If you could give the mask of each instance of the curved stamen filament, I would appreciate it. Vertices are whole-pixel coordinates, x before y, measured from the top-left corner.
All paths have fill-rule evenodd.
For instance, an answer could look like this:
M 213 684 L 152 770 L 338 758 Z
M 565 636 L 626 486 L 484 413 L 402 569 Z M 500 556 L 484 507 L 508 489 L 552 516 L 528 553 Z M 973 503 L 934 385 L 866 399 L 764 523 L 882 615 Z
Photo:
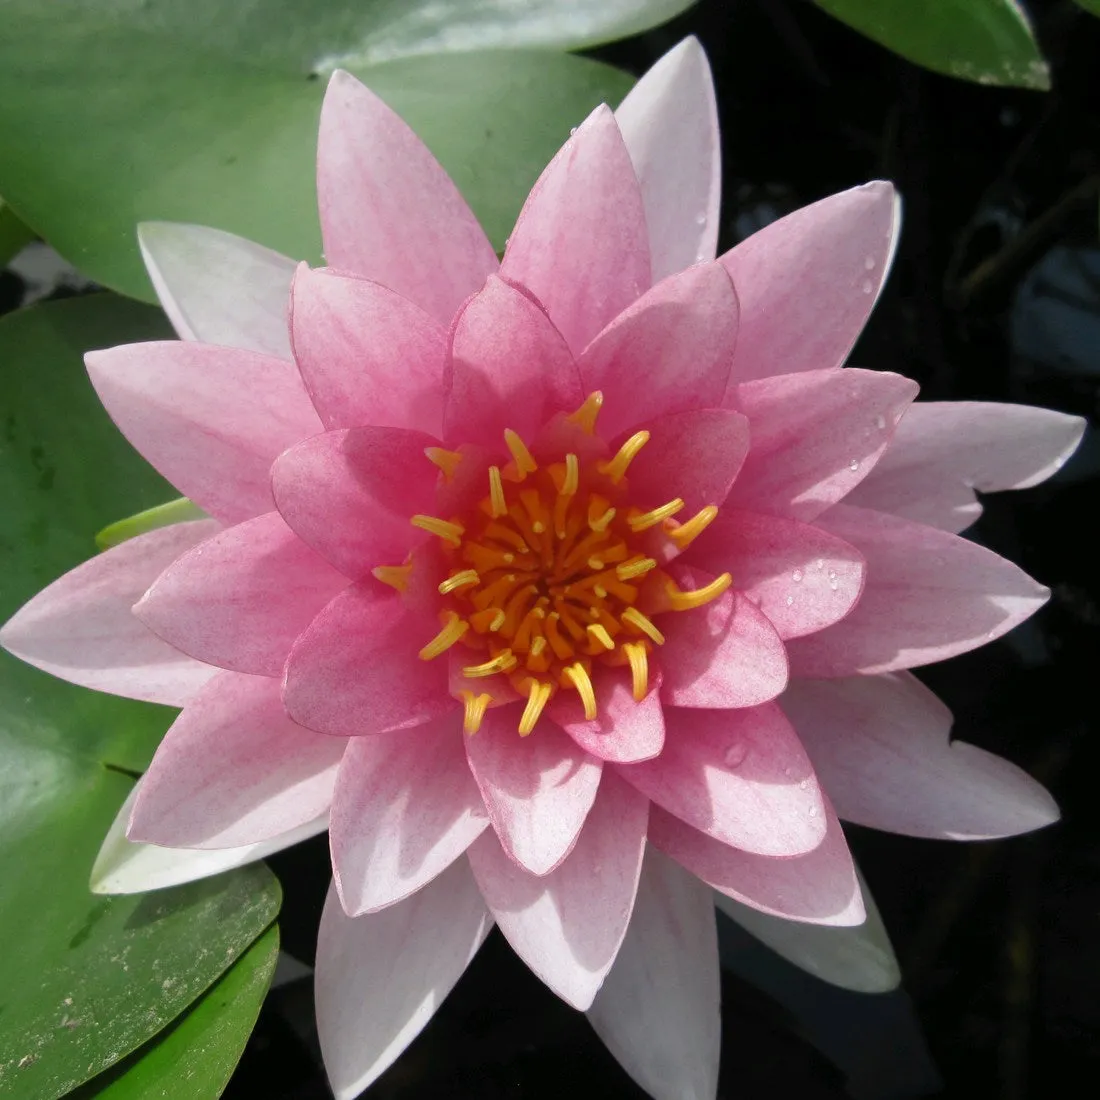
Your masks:
M 491 515 L 495 518 L 499 518 L 507 514 L 507 506 L 502 484 L 500 467 L 490 465 L 489 472 Z
M 592 392 L 575 412 L 569 415 L 567 419 L 581 427 L 587 434 L 593 434 L 597 418 L 603 403 L 603 393 L 597 390 Z
M 630 607 L 623 612 L 622 617 L 623 622 L 635 627 L 638 631 L 646 635 L 659 646 L 665 642 L 664 635 L 650 619 L 636 608 Z
M 463 457 L 460 452 L 452 451 L 437 447 L 427 447 L 424 452 L 427 458 L 442 471 L 445 481 L 451 481 Z
M 513 457 L 519 477 L 521 481 L 529 474 L 537 471 L 538 467 L 533 457 L 520 436 L 514 431 L 510 429 L 505 429 L 504 434 L 505 443 Z
M 594 643 L 608 651 L 614 650 L 615 644 L 608 631 L 602 623 L 592 623 L 586 629 L 587 633 Z
M 642 576 L 658 565 L 654 558 L 636 558 L 617 566 L 615 571 L 618 578 L 623 581 Z
M 528 736 L 534 729 L 543 711 L 553 692 L 553 688 L 551 684 L 532 679 L 528 683 L 528 701 L 519 724 L 518 731 L 521 736 Z
M 445 595 L 460 588 L 480 584 L 480 575 L 474 569 L 467 569 L 451 576 L 438 585 L 438 591 Z
M 676 524 L 674 520 L 666 520 L 665 525 L 668 536 L 680 550 L 686 549 L 710 524 L 718 514 L 718 508 L 713 505 L 708 505 L 702 509 L 694 516 L 682 524 Z
M 457 523 L 426 515 L 418 514 L 411 517 L 410 524 L 434 535 L 455 546 L 461 545 L 462 537 L 465 533 L 465 528 Z
M 690 591 L 682 591 L 671 579 L 665 584 L 664 593 L 671 610 L 678 611 L 692 610 L 713 601 L 728 589 L 732 583 L 732 576 L 727 571 L 702 588 Z
M 632 693 L 635 701 L 640 702 L 644 699 L 648 691 L 648 657 L 645 644 L 641 642 L 632 642 L 623 644 L 623 650 L 626 655 L 630 665 L 632 678 Z
M 459 691 L 459 696 L 464 705 L 464 713 L 463 728 L 465 733 L 472 736 L 479 730 L 485 714 L 492 697 L 487 693 L 476 694 L 468 689 Z
M 611 460 L 597 464 L 597 469 L 608 477 L 613 484 L 619 484 L 624 477 L 630 464 L 649 440 L 651 434 L 647 431 L 643 430 L 635 433 L 624 442 L 617 453 Z
M 500 673 L 509 672 L 516 667 L 518 661 L 510 649 L 504 649 L 496 656 L 490 660 L 478 665 L 467 666 L 462 669 L 463 676 L 473 679 L 487 677 Z
M 376 579 L 400 592 L 404 592 L 407 590 L 409 578 L 413 568 L 412 562 L 396 566 L 377 566 L 372 569 L 372 574 Z
M 684 507 L 684 500 L 677 498 L 657 508 L 645 513 L 633 514 L 628 517 L 628 524 L 633 532 L 638 533 L 654 526 L 669 518 Z
M 577 690 L 583 705 L 586 720 L 593 721 L 597 716 L 597 705 L 593 685 L 586 669 L 579 661 L 563 669 L 562 678 Z
M 460 640 L 468 631 L 470 624 L 462 619 L 454 612 L 450 612 L 448 620 L 441 631 L 419 651 L 419 659 L 427 661 L 436 658 Z

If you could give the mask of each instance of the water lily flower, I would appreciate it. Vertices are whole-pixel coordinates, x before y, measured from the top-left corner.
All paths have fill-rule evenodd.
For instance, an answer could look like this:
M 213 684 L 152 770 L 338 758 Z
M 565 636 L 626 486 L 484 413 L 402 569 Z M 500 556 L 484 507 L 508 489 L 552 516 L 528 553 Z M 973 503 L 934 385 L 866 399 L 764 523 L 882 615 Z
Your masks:
M 171 225 L 143 226 L 141 242 L 159 296 L 183 340 L 118 347 L 87 356 L 90 377 L 110 415 L 137 450 L 211 517 L 143 534 L 83 564 L 38 595 L 3 628 L 3 644 L 25 660 L 78 684 L 183 707 L 115 828 L 148 845 L 138 880 L 151 887 L 234 865 L 329 826 L 334 878 L 320 928 L 315 989 L 322 1050 L 336 1095 L 356 1096 L 421 1030 L 495 923 L 535 974 L 588 1017 L 623 1067 L 656 1099 L 715 1096 L 719 1043 L 714 891 L 768 916 L 825 927 L 859 925 L 866 911 L 838 818 L 911 835 L 981 839 L 1041 827 L 1058 815 L 1047 793 L 1014 765 L 949 738 L 950 714 L 907 670 L 984 645 L 1035 612 L 1048 593 L 1011 563 L 957 534 L 980 512 L 976 492 L 1031 486 L 1057 470 L 1081 437 L 1078 419 L 1030 407 L 914 402 L 918 386 L 900 375 L 843 365 L 887 275 L 898 229 L 898 200 L 886 182 L 851 189 L 782 218 L 716 260 L 719 149 L 713 92 L 703 51 L 690 39 L 661 59 L 615 112 L 599 107 L 571 135 L 528 196 L 501 261 L 445 172 L 405 123 L 347 73 L 332 77 L 319 126 L 318 193 L 327 267 L 315 270 L 222 232 Z M 182 873 L 162 853 L 187 848 Z

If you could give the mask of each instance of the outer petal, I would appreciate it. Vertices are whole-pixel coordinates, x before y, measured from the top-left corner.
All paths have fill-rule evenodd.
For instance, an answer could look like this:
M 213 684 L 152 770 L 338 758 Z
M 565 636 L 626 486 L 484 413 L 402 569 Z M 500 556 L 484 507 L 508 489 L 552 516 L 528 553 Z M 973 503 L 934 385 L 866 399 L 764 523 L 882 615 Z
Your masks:
M 140 787 L 140 780 L 125 801 L 104 839 L 91 873 L 90 888 L 94 894 L 130 894 L 165 888 L 211 876 L 256 861 L 325 831 L 328 823 L 327 812 L 309 822 L 260 843 L 231 848 L 211 849 L 179 849 L 129 841 L 124 834 Z
M 216 671 L 178 651 L 153 634 L 131 611 L 132 605 L 167 566 L 187 550 L 220 529 L 215 521 L 197 521 L 162 528 L 133 538 L 81 564 L 37 594 L 0 629 L 0 643 L 15 656 L 55 676 L 94 690 L 181 707 Z
M 809 521 L 845 496 L 868 474 L 889 443 L 893 429 L 918 391 L 917 383 L 896 374 L 851 368 L 768 378 L 737 386 L 734 403 L 749 417 L 752 445 L 741 473 L 728 499 L 730 505 Z
M 425 1026 L 468 965 L 493 924 L 465 862 L 459 860 L 411 898 L 379 913 L 349 919 L 342 910 L 334 887 L 330 889 L 321 918 L 315 976 L 315 995 L 319 1038 L 325 1066 L 336 1100 L 353 1100 L 396 1059 Z
M 480 287 L 486 276 L 497 268 L 495 252 L 471 211 L 442 167 L 403 120 L 351 75 L 339 70 L 331 78 L 322 111 L 318 144 L 317 185 L 322 232 L 327 263 L 371 278 L 418 304 L 440 323 L 446 326 L 463 300 Z
M 616 960 L 587 1016 L 599 1036 L 626 1071 L 654 1100 L 715 1100 L 720 1050 L 719 965 L 712 893 L 697 879 L 650 847 L 646 856 L 630 927 Z
M 738 333 L 738 302 L 728 275 L 717 263 L 700 264 L 660 282 L 627 308 L 597 335 L 578 360 L 585 391 L 600 390 L 605 394 L 599 429 L 607 439 L 629 428 L 647 428 L 649 420 L 663 415 L 721 405 L 726 389 Z
M 685 824 L 678 818 L 655 806 L 652 811 L 649 834 L 651 843 L 719 891 L 754 909 L 790 920 L 834 926 L 861 925 L 866 915 L 854 866 L 839 820 L 826 802 L 827 833 L 821 844 L 809 853 L 788 859 L 755 855 L 724 844 Z
M 1047 791 L 1015 765 L 962 741 L 949 742 L 952 715 L 934 694 L 907 673 L 821 681 L 798 681 L 781 701 L 842 817 L 857 823 L 894 832 L 923 837 L 972 840 L 1018 834 L 1048 825 L 1059 817 L 1057 808 Z
M 239 672 L 278 678 L 293 642 L 319 612 L 349 581 L 328 564 L 289 529 L 278 512 L 271 512 L 222 531 L 183 555 L 165 570 L 134 607 L 134 614 L 151 630 L 178 649 L 206 663 Z
M 891 184 L 877 181 L 832 196 L 797 211 L 765 227 L 719 259 L 731 274 L 742 301 L 742 327 L 734 375 L 739 381 L 840 366 L 856 340 L 874 304 L 891 265 L 900 223 L 899 202 Z
M 402 900 L 427 884 L 459 857 L 489 824 L 482 799 L 466 763 L 460 714 L 424 726 L 352 740 L 341 764 L 333 802 L 330 832 L 335 880 L 344 910 L 350 917 L 380 909 Z
M 348 428 L 365 424 L 422 430 L 438 436 L 442 427 L 443 371 L 446 354 L 446 328 L 412 301 L 376 282 L 323 269 L 313 272 L 304 264 L 299 267 L 292 289 L 290 324 L 295 358 L 316 410 L 327 428 Z
M 291 358 L 287 321 L 287 310 L 295 261 L 265 247 L 225 231 L 202 226 L 165 222 L 145 222 L 138 225 L 138 239 L 145 264 L 161 304 L 182 339 L 246 349 L 286 359 Z
M 442 661 L 420 661 L 418 652 L 438 631 L 438 621 L 417 609 L 409 609 L 396 593 L 380 592 L 380 583 L 370 580 L 348 587 L 327 605 L 297 640 L 288 656 L 284 677 L 284 704 L 292 719 L 308 728 L 339 736 L 386 732 L 422 724 L 458 706 L 447 692 L 447 665 Z
M 781 639 L 788 639 L 814 633 L 842 619 L 849 613 L 863 591 L 865 560 L 856 548 L 816 526 L 789 519 L 725 507 L 713 523 L 691 547 L 685 560 L 714 576 L 729 570 L 741 592 L 766 615 Z
M 1079 417 L 1029 406 L 976 402 L 927 402 L 912 405 L 899 424 L 890 446 L 866 480 L 846 499 L 846 503 L 892 513 L 953 532 L 961 531 L 976 519 L 982 510 L 974 489 L 985 492 L 1032 487 L 1056 473 L 1079 444 L 1086 422 Z
M 828 827 L 822 796 L 812 767 L 792 727 L 774 703 L 754 708 L 731 711 L 665 709 L 667 737 L 663 753 L 653 761 L 615 766 L 622 776 L 657 804 L 691 826 L 722 842 L 758 855 L 787 858 L 810 852 L 823 843 Z
M 528 288 L 547 309 L 552 320 L 576 355 L 597 333 L 650 286 L 650 258 L 642 195 L 622 136 L 609 108 L 601 106 L 577 129 L 540 176 L 521 211 L 502 261 L 501 275 Z
M 794 640 L 788 646 L 793 675 L 818 677 L 843 676 L 859 672 L 879 672 L 919 666 L 966 652 L 997 638 L 1034 613 L 1047 599 L 1049 592 L 1008 561 L 975 544 L 933 528 L 868 510 L 837 506 L 817 522 L 857 548 L 867 561 L 867 580 L 860 601 L 846 619 L 810 637 Z
M 614 113 L 640 183 L 648 228 L 653 282 L 696 263 L 715 258 L 719 220 L 721 154 L 713 79 L 705 53 L 697 39 L 690 36 L 659 59 L 641 78 Z
M 482 893 L 505 938 L 535 974 L 570 1005 L 582 1011 L 588 1009 L 612 964 L 627 931 L 641 869 L 649 802 L 612 773 L 604 772 L 598 796 L 572 852 L 558 868 L 545 876 L 535 877 L 516 865 L 501 847 L 494 834 L 488 832 L 471 847 L 468 857 Z
M 517 705 L 489 709 L 477 734 L 466 738 L 467 757 L 494 827 L 506 852 L 515 862 L 534 875 L 544 875 L 556 869 L 572 849 L 596 797 L 603 762 L 587 754 L 551 722 L 542 721 L 531 736 L 522 740 L 516 732 L 521 711 Z
M 218 518 L 232 523 L 272 510 L 269 471 L 275 457 L 292 444 L 319 431 L 321 427 L 294 365 L 282 360 L 252 352 L 185 342 L 148 342 L 88 353 L 85 358 L 93 385 L 115 423 L 140 453 L 184 495 Z
M 222 848 L 261 843 L 311 822 L 329 810 L 338 765 L 345 746 L 342 741 L 305 731 L 288 719 L 281 705 L 278 680 L 224 672 L 213 679 L 187 707 L 168 731 L 142 781 L 126 834 L 130 839 L 166 846 L 196 848 Z
M 503 429 L 509 427 L 530 439 L 555 413 L 577 408 L 584 397 L 577 366 L 567 344 L 542 307 L 522 291 L 491 275 L 484 288 L 467 303 L 457 317 L 452 332 L 447 405 L 445 415 L 447 438 L 457 442 L 499 440 Z
M 323 433 L 303 441 L 279 456 L 272 468 L 272 489 L 279 511 L 296 534 L 350 578 L 364 578 L 375 565 L 402 563 L 415 539 L 409 518 L 418 513 L 435 514 L 437 471 L 425 456 L 425 448 L 436 442 L 430 435 L 405 429 L 372 426 Z

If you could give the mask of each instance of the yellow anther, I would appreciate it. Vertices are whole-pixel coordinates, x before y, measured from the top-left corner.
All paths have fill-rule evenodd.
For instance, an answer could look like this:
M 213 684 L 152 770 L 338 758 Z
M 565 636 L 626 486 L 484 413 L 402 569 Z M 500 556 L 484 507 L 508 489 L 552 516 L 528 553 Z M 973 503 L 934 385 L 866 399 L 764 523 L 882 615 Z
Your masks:
M 597 707 L 595 695 L 592 683 L 587 671 L 579 661 L 563 669 L 562 675 L 563 679 L 573 686 L 577 691 L 583 704 L 585 719 L 591 721 L 597 717 Z
M 518 729 L 519 734 L 524 737 L 532 733 L 543 711 L 551 696 L 553 689 L 552 684 L 531 679 L 528 685 L 528 701 L 520 721 Z
M 590 556 L 587 560 L 586 565 L 592 570 L 597 572 L 603 570 L 605 567 L 606 562 L 595 556 Z
M 634 558 L 617 566 L 615 571 L 618 578 L 623 581 L 644 575 L 658 565 L 654 558 Z
M 467 632 L 470 624 L 452 612 L 445 626 L 434 638 L 419 651 L 419 659 L 427 661 L 436 658 L 460 640 Z
M 636 608 L 628 607 L 621 615 L 622 621 L 634 627 L 640 632 L 646 635 L 658 645 L 664 644 L 665 639 L 663 634 L 649 618 Z
M 531 530 L 536 534 L 541 534 L 545 532 L 547 515 L 544 506 L 541 494 L 534 489 L 520 491 L 520 499 L 531 522 Z
M 622 648 L 630 664 L 632 678 L 633 698 L 640 703 L 645 697 L 648 691 L 648 657 L 644 643 L 638 642 L 624 643 Z
M 655 526 L 673 515 L 684 507 L 684 500 L 677 498 L 657 508 L 645 513 L 628 515 L 628 524 L 633 532 L 638 533 Z
M 492 698 L 488 693 L 476 694 L 469 690 L 460 690 L 459 696 L 464 705 L 465 712 L 463 724 L 464 732 L 469 735 L 474 735 L 479 729 Z
M 691 591 L 681 591 L 671 579 L 666 583 L 664 592 L 671 610 L 678 611 L 690 610 L 705 605 L 718 597 L 730 587 L 732 580 L 730 573 L 725 572 L 704 587 Z
M 479 665 L 467 666 L 463 667 L 462 674 L 468 678 L 482 678 L 501 673 L 509 672 L 516 667 L 518 661 L 510 649 L 504 649 L 495 657 Z
M 616 509 L 610 506 L 608 500 L 598 494 L 592 494 L 589 498 L 587 517 L 588 526 L 592 531 L 601 532 L 605 531 L 616 515 Z
M 681 551 L 686 549 L 710 524 L 718 514 L 718 508 L 713 505 L 708 505 L 702 509 L 694 516 L 683 524 L 676 525 L 674 521 L 666 521 L 666 529 L 669 537 Z
M 548 644 L 546 637 L 540 634 L 535 636 L 531 641 L 530 652 L 530 657 L 539 657 L 546 648 Z
M 602 392 L 597 390 L 590 394 L 576 411 L 568 416 L 567 419 L 578 425 L 588 434 L 594 434 L 596 421 L 604 400 Z
M 441 470 L 446 480 L 452 479 L 463 457 L 460 452 L 452 451 L 437 447 L 427 447 L 424 452 L 428 459 Z
M 650 440 L 650 432 L 642 430 L 629 437 L 622 445 L 616 455 L 609 461 L 599 463 L 597 467 L 599 471 L 607 476 L 613 484 L 618 484 L 624 477 L 630 464 L 645 445 Z
M 445 595 L 462 587 L 479 584 L 480 580 L 479 574 L 474 569 L 466 569 L 449 577 L 438 585 L 438 591 Z
M 471 624 L 478 633 L 495 633 L 504 625 L 506 617 L 502 608 L 490 607 L 470 615 L 469 620 Z
M 599 584 L 595 584 L 592 589 L 595 595 L 601 599 L 606 599 L 609 591 L 603 586 Z
M 507 506 L 501 476 L 500 467 L 490 465 L 488 473 L 490 486 L 490 510 L 493 518 L 499 518 L 507 514 Z
M 571 497 L 577 493 L 579 486 L 579 466 L 578 455 L 569 452 L 565 457 L 565 477 L 559 491 L 562 496 Z
M 377 566 L 372 569 L 372 575 L 381 582 L 395 589 L 399 592 L 407 591 L 409 577 L 413 568 L 412 562 L 403 565 L 393 566 Z
M 538 468 L 537 464 L 521 437 L 514 431 L 507 428 L 504 432 L 505 442 L 515 462 L 521 481 L 525 478 L 527 474 L 535 472 Z
M 410 521 L 412 525 L 436 536 L 456 546 L 461 545 L 461 539 L 466 530 L 460 524 L 443 520 L 432 516 L 418 514 L 411 517 Z
M 587 626 L 586 631 L 589 636 L 597 643 L 609 652 L 615 648 L 615 644 L 605 626 L 600 623 L 594 623 Z

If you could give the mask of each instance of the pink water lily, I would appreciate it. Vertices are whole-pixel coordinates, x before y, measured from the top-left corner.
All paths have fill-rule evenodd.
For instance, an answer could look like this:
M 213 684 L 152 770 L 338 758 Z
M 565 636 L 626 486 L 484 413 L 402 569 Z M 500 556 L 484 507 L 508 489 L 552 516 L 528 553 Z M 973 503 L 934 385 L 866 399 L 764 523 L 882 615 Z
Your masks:
M 3 645 L 28 662 L 95 689 L 184 706 L 125 811 L 130 841 L 189 851 L 184 872 L 148 865 L 146 887 L 237 865 L 329 826 L 335 880 L 321 921 L 316 1004 L 326 1066 L 338 1097 L 356 1096 L 403 1051 L 457 980 L 494 922 L 540 979 L 589 1018 L 624 1068 L 657 1100 L 715 1096 L 718 1056 L 718 975 L 713 890 L 771 917 L 833 927 L 859 925 L 865 906 L 838 818 L 921 837 L 986 838 L 1038 828 L 1058 816 L 1048 794 L 1014 765 L 949 738 L 950 714 L 907 670 L 969 650 L 1007 632 L 1043 604 L 1047 591 L 1006 560 L 957 535 L 981 510 L 975 492 L 1031 486 L 1054 472 L 1078 443 L 1079 419 L 1019 405 L 914 404 L 918 386 L 899 375 L 843 366 L 887 274 L 898 228 L 898 202 L 888 183 L 870 183 L 798 210 L 716 259 L 719 155 L 713 92 L 703 51 L 690 39 L 661 59 L 615 113 L 601 106 L 580 125 L 535 184 L 500 260 L 443 169 L 404 123 L 348 74 L 332 77 L 321 120 L 317 183 L 327 266 L 316 271 L 220 231 L 146 225 L 141 242 L 156 288 L 183 341 L 125 346 L 88 355 L 89 374 L 106 408 L 136 449 L 212 518 L 145 533 L 82 565 L 35 597 L 3 628 Z

